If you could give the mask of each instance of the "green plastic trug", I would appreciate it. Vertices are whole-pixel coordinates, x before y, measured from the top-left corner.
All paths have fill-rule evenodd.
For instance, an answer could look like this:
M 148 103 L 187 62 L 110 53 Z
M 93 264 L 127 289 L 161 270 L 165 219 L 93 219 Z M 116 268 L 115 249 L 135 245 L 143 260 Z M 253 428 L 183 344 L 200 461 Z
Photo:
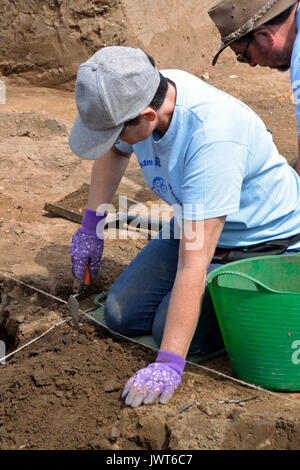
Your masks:
M 286 391 L 300 391 L 300 256 L 294 255 L 277 255 L 249 259 L 227 264 L 211 272 L 208 276 L 207 281 L 227 352 L 235 375 L 242 380 L 268 389 Z

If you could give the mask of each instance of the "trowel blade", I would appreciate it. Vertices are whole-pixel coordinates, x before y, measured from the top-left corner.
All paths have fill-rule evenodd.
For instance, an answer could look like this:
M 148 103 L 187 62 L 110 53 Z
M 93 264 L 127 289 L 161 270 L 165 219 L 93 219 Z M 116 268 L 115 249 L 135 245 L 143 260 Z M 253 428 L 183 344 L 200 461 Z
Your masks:
M 79 321 L 79 304 L 74 295 L 70 295 L 69 299 L 68 300 L 68 307 L 70 315 L 75 326 L 78 327 Z

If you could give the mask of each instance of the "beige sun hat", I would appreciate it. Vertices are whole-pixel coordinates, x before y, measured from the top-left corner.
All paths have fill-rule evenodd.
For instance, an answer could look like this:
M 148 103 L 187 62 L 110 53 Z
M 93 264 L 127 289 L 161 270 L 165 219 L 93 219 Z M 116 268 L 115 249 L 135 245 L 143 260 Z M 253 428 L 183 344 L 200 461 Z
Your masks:
M 221 0 L 217 0 L 213 6 L 207 11 L 210 17 L 217 27 L 221 36 L 221 45 L 220 49 L 213 60 L 212 65 L 216 64 L 220 54 L 233 42 L 270 21 L 296 3 L 297 0 Z

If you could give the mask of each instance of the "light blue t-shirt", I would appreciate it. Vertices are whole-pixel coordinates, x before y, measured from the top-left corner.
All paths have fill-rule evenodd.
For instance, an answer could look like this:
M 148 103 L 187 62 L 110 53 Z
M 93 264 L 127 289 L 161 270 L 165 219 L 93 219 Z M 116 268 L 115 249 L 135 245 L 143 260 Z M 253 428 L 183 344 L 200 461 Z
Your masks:
M 300 5 L 299 3 L 297 10 L 296 16 L 296 20 L 298 32 L 294 43 L 292 55 L 291 60 L 290 75 L 291 73 L 291 83 L 293 91 L 294 96 L 294 100 L 296 104 L 296 112 L 298 133 L 300 137 Z
M 170 126 L 162 138 L 154 132 L 149 138 L 132 146 L 122 142 L 116 147 L 125 152 L 135 153 L 147 184 L 161 199 L 172 205 L 182 206 L 182 218 L 190 220 L 201 220 L 223 216 L 227 216 L 218 246 L 225 247 L 245 246 L 261 243 L 268 240 L 287 238 L 300 232 L 300 180 L 297 174 L 279 154 L 273 142 L 272 136 L 258 116 L 248 107 L 233 97 L 213 87 L 187 72 L 176 70 L 168 70 L 161 73 L 175 83 L 177 91 L 176 103 Z M 300 247 L 300 241 L 292 247 Z

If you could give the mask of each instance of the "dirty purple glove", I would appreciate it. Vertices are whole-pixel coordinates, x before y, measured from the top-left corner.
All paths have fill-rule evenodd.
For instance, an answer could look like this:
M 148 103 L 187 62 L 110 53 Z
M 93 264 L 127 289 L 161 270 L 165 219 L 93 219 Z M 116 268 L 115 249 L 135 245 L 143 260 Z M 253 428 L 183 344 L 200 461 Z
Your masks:
M 106 214 L 97 215 L 97 213 L 89 209 L 86 209 L 82 221 L 82 225 L 73 236 L 70 250 L 72 271 L 75 277 L 81 280 L 84 279 L 86 267 L 90 260 L 90 273 L 92 279 L 96 278 L 99 269 L 103 251 L 104 242 L 103 240 L 104 236 L 103 232 L 105 223 Z
M 122 398 L 126 398 L 124 403 L 133 407 L 137 407 L 143 403 L 146 404 L 151 404 L 160 396 L 159 403 L 167 403 L 173 395 L 175 390 L 181 382 L 182 373 L 186 362 L 184 358 L 176 354 L 161 350 L 158 353 L 155 363 L 151 363 L 148 367 L 140 370 L 127 382 L 122 394 Z

